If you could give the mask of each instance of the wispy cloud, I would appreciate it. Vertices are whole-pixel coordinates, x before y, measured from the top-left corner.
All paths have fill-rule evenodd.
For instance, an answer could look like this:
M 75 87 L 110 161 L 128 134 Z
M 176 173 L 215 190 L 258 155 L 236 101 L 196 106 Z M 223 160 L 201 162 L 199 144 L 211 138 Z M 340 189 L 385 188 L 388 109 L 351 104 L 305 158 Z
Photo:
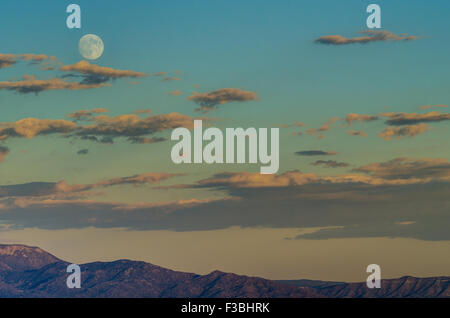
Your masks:
M 347 122 L 348 126 L 351 126 L 355 121 L 362 122 L 369 122 L 373 121 L 378 120 L 378 116 L 363 114 L 349 113 L 351 114 L 346 115 L 345 120 Z
M 228 103 L 234 102 L 257 101 L 258 97 L 256 93 L 236 88 L 225 88 L 207 93 L 198 93 L 196 92 L 187 98 L 188 101 L 193 101 L 201 106 L 195 110 L 205 113 L 221 105 Z
M 433 111 L 426 113 L 422 114 L 414 113 L 384 113 L 380 116 L 387 117 L 386 124 L 391 125 L 397 126 L 404 125 L 411 125 L 421 123 L 427 123 L 445 121 L 450 120 L 450 113 L 441 113 L 437 111 Z
M 87 120 L 91 119 L 93 115 L 103 113 L 107 113 L 108 111 L 107 109 L 103 108 L 94 108 L 96 109 L 88 110 L 80 110 L 73 112 L 68 115 L 68 117 L 74 119 L 75 121 L 82 120 Z
M 44 54 L 1 54 L 0 52 L 0 69 L 12 66 L 18 62 L 20 60 L 29 61 L 33 63 L 38 63 L 42 62 L 46 60 L 53 60 L 56 58 L 52 56 L 48 56 Z
M 295 153 L 296 155 L 301 156 L 323 156 L 336 155 L 339 153 L 331 151 L 313 150 L 308 150 L 306 151 L 299 151 Z
M 78 153 L 76 154 L 81 155 L 86 155 L 90 152 L 89 151 L 88 149 L 82 149 L 76 152 Z
M 447 108 L 448 106 L 449 105 L 439 104 L 437 105 L 423 105 L 418 108 L 421 110 L 425 110 L 435 108 Z
M 183 92 L 179 90 L 176 90 L 169 92 L 168 95 L 175 96 L 179 96 L 183 94 Z
M 360 130 L 349 130 L 347 133 L 352 136 L 355 136 L 366 137 L 367 135 L 364 131 Z
M 411 41 L 419 39 L 419 37 L 405 34 L 397 35 L 389 31 L 385 30 L 375 31 L 377 30 L 369 30 L 360 32 L 364 36 L 349 38 L 339 35 L 330 35 L 322 36 L 315 40 L 316 43 L 330 45 L 342 45 L 355 44 L 357 43 L 362 44 L 366 44 L 371 42 L 400 41 Z
M 88 83 L 68 82 L 60 78 L 56 78 L 41 80 L 38 79 L 34 76 L 29 75 L 25 75 L 22 80 L 18 81 L 4 81 L 0 82 L 0 90 L 6 90 L 15 91 L 22 94 L 33 93 L 37 94 L 44 91 L 57 90 L 83 90 L 107 86 L 110 84 L 106 83 Z
M 328 168 L 340 168 L 347 167 L 350 165 L 347 163 L 343 162 L 339 162 L 332 160 L 318 160 L 312 163 L 311 164 L 315 166 L 322 166 Z

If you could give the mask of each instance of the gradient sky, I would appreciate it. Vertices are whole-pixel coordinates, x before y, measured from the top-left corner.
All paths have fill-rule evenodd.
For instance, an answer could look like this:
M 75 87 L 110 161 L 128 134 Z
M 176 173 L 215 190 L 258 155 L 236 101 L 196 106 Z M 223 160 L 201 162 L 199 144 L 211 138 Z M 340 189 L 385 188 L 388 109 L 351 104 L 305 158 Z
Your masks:
M 70 30 L 65 25 L 67 1 L 3 1 L 0 25 L 4 32 L 0 54 L 0 197 L 1 241 L 37 245 L 75 262 L 128 257 L 172 268 L 204 273 L 215 269 L 282 279 L 308 278 L 336 280 L 364 280 L 365 266 L 377 262 L 389 277 L 405 275 L 449 275 L 450 209 L 449 72 L 450 43 L 448 39 L 450 8 L 449 1 L 376 1 L 382 7 L 382 38 L 364 43 L 335 44 L 315 41 L 323 37 L 339 35 L 348 39 L 366 35 L 366 7 L 372 1 L 217 1 L 213 0 L 183 1 L 76 1 L 82 8 L 82 30 Z M 138 144 L 130 142 L 115 121 L 114 144 L 81 139 L 80 130 L 60 131 L 26 126 L 33 138 L 27 138 L 17 130 L 17 122 L 26 118 L 63 121 L 85 127 L 101 122 L 96 116 L 106 116 L 106 122 L 145 108 L 153 112 L 136 115 L 143 120 L 176 112 L 190 120 L 201 116 L 217 127 L 280 127 L 280 170 L 277 176 L 260 177 L 258 165 L 175 165 L 170 161 L 170 128 L 138 137 L 169 139 L 161 142 Z M 76 90 L 45 89 L 31 94 L 4 88 L 22 81 L 24 75 L 34 75 L 37 80 L 58 79 L 72 84 L 100 78 L 77 71 L 65 72 L 60 69 L 83 61 L 77 49 L 80 36 L 90 33 L 100 36 L 105 44 L 104 55 L 90 64 L 147 75 L 136 77 L 126 75 L 102 79 L 110 86 Z M 259 99 L 240 102 L 231 99 L 205 114 L 194 110 L 200 106 L 187 97 L 214 92 L 224 88 L 256 93 Z M 108 109 L 77 122 L 69 113 L 99 108 Z M 32 62 L 23 59 L 22 54 L 44 54 L 56 58 Z M 14 64 L 1 68 L 2 54 L 13 54 Z M 152 181 L 139 181 L 142 174 L 152 174 Z M 183 243 L 205 252 L 200 255 Z M 402 36 L 414 36 L 410 41 L 402 40 Z M 89 133 L 100 140 L 104 135 Z M 41 69 L 52 64 L 53 70 Z M 324 155 L 310 155 L 319 150 Z

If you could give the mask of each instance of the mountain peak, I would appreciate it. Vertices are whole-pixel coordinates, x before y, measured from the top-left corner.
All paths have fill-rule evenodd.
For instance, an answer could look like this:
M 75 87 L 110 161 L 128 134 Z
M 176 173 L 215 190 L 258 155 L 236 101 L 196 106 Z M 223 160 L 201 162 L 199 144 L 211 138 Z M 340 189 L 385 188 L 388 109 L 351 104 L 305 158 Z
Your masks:
M 59 259 L 38 247 L 34 247 L 20 244 L 6 245 L 8 244 L 0 244 L 0 271 L 21 270 L 37 269 L 49 264 L 59 261 Z
M 13 255 L 20 254 L 26 252 L 47 253 L 38 247 L 35 247 L 19 244 L 8 245 L 6 244 L 0 244 L 0 255 Z

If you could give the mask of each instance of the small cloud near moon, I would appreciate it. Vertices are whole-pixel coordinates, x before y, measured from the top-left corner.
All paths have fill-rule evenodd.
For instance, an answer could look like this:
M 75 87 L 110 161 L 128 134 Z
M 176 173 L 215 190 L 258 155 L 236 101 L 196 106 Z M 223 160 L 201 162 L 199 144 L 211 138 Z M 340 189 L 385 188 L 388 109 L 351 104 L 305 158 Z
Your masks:
M 86 34 L 80 39 L 79 44 L 79 51 L 82 56 L 86 59 L 93 60 L 95 60 L 102 56 L 104 50 L 104 46 L 103 42 L 99 36 L 92 34 Z

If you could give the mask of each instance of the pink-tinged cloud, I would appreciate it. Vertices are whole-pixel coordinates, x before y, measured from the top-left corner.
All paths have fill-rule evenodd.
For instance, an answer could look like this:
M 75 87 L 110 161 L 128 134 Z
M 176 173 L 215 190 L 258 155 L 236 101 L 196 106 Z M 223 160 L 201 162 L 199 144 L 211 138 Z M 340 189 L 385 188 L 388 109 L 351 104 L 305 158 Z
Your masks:
M 359 37 L 349 38 L 339 35 L 330 35 L 322 36 L 314 41 L 319 44 L 332 45 L 336 45 L 361 44 L 366 44 L 372 42 L 400 41 L 406 42 L 407 41 L 411 41 L 419 39 L 419 37 L 404 34 L 398 35 L 386 30 L 375 31 L 377 30 L 368 30 L 360 32 L 365 35 Z

